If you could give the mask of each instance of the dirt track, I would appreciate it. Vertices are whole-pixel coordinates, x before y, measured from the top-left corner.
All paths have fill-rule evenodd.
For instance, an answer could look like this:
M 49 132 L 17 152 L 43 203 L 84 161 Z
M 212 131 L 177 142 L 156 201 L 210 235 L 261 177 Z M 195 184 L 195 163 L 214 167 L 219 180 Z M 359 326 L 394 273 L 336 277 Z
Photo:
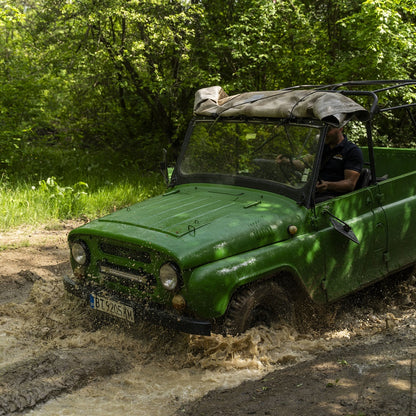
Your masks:
M 211 392 L 201 399 L 180 409 L 176 415 L 196 416 L 243 415 L 273 415 L 286 416 L 303 415 L 326 416 L 333 415 L 390 416 L 407 416 L 416 415 L 416 380 L 415 367 L 416 361 L 415 334 L 414 327 L 412 332 L 400 331 L 394 334 L 376 336 L 373 343 L 364 345 L 355 343 L 350 347 L 339 348 L 327 353 L 319 355 L 316 359 L 270 373 L 260 381 L 248 381 L 233 389 L 223 391 L 219 390 Z
M 97 327 L 93 315 L 75 300 L 63 295 L 61 278 L 69 269 L 66 234 L 75 224 L 64 224 L 56 230 L 21 230 L 0 234 L 0 414 L 63 415 L 89 414 L 93 410 L 103 415 L 214 415 L 391 415 L 416 416 L 416 311 L 416 278 L 411 276 L 399 276 L 320 312 L 306 326 L 302 334 L 284 328 L 258 329 L 236 338 L 185 336 L 145 325 L 133 331 L 128 328 L 109 325 Z

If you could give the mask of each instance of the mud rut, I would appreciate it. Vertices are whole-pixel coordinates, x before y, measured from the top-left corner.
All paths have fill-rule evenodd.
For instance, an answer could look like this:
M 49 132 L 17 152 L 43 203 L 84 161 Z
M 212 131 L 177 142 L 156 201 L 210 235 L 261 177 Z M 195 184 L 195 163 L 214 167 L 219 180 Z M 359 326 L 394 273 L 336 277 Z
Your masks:
M 60 414 L 64 415 L 89 414 L 92 406 L 101 414 L 162 415 L 172 414 L 187 402 L 197 399 L 214 389 L 236 387 L 245 380 L 256 380 L 276 369 L 282 371 L 298 363 L 307 361 L 319 354 L 354 343 L 364 349 L 372 337 L 398 328 L 415 327 L 416 279 L 411 273 L 397 277 L 324 310 L 306 308 L 303 314 L 304 327 L 300 332 L 284 327 L 255 329 L 239 337 L 203 337 L 180 334 L 142 323 L 137 327 L 128 327 L 113 321 L 100 321 L 76 299 L 64 293 L 61 278 L 69 269 L 66 235 L 73 224 L 64 224 L 57 230 L 22 230 L 0 234 L 0 415 L 25 414 Z

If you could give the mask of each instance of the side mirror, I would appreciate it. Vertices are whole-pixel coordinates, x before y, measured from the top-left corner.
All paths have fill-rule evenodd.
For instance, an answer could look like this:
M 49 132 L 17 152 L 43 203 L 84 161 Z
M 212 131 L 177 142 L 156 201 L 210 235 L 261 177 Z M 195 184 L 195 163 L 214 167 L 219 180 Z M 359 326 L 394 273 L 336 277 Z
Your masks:
M 160 167 L 162 175 L 164 179 L 165 184 L 168 185 L 169 183 L 169 176 L 167 164 L 167 151 L 164 147 L 162 151 L 163 153 L 163 158 L 161 163 L 160 161 Z
M 331 217 L 330 221 L 336 231 L 337 231 L 355 243 L 360 244 L 359 240 L 358 239 L 352 230 L 352 229 L 349 225 L 342 221 Z
M 164 179 L 164 181 L 167 186 L 170 184 L 172 177 L 174 169 L 174 167 L 170 166 L 168 166 L 167 161 L 167 150 L 163 148 L 163 159 L 161 163 L 160 161 L 160 167 L 162 175 Z
M 334 229 L 338 232 L 352 241 L 357 244 L 361 244 L 360 243 L 358 239 L 354 233 L 352 229 L 347 223 L 336 217 L 327 210 L 325 209 L 322 214 L 327 214 L 331 217 L 330 221 Z

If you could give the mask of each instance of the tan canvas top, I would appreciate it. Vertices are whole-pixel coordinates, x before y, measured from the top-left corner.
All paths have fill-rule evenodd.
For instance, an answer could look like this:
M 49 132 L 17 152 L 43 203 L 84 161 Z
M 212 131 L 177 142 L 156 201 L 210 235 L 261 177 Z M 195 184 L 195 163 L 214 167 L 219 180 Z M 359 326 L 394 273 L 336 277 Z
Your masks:
M 343 126 L 353 118 L 363 121 L 369 119 L 369 112 L 363 107 L 350 98 L 336 91 L 304 90 L 300 89 L 269 91 L 249 92 L 228 96 L 219 85 L 198 90 L 195 95 L 194 114 L 198 116 L 210 116 L 233 117 L 243 116 L 250 117 L 295 118 L 305 118 L 316 119 L 337 126 Z

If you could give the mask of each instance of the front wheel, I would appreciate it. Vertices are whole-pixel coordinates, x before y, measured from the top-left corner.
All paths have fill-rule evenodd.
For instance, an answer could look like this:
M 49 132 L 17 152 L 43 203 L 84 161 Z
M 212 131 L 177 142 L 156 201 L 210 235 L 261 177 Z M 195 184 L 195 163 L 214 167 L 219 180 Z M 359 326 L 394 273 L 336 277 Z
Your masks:
M 239 290 L 231 299 L 225 318 L 223 326 L 223 332 L 232 335 L 236 335 L 244 332 L 250 328 L 260 325 L 270 326 L 272 322 L 280 322 L 288 324 L 292 324 L 294 319 L 294 308 L 287 295 L 286 291 L 274 281 L 268 281 L 258 284 L 250 285 Z

